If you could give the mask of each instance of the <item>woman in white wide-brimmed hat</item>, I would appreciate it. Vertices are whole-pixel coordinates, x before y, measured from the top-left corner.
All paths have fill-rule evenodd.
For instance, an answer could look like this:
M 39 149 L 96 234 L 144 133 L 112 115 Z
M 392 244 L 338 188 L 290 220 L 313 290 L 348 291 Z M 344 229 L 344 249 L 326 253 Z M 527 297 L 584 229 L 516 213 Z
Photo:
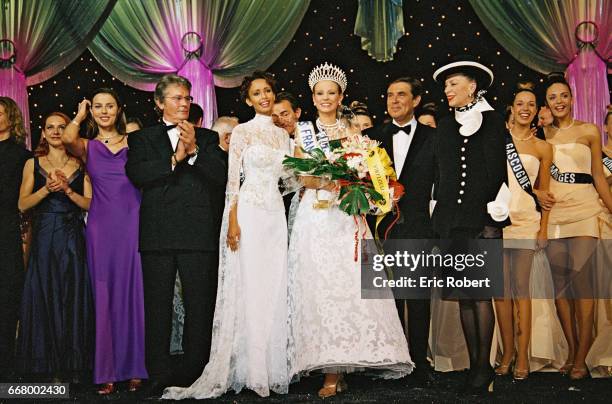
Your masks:
M 454 109 L 454 114 L 441 119 L 437 128 L 436 148 L 438 156 L 439 181 L 437 185 L 437 200 L 432 219 L 435 233 L 442 239 L 454 239 L 451 249 L 458 253 L 469 247 L 467 240 L 484 239 L 501 239 L 502 229 L 509 224 L 507 204 L 497 198 L 498 193 L 507 181 L 505 143 L 504 139 L 505 125 L 503 117 L 494 110 L 481 94 L 493 83 L 493 73 L 489 68 L 469 56 L 462 56 L 452 60 L 434 72 L 433 78 L 444 85 L 444 91 L 450 107 Z M 470 391 L 491 390 L 494 374 L 489 359 L 495 320 L 491 299 L 492 292 L 468 288 L 455 288 L 443 290 L 444 298 L 459 300 L 461 322 L 470 357 L 470 370 L 465 388 Z M 485 266 L 485 271 L 445 271 L 445 275 L 464 277 L 477 276 L 482 272 L 493 281 L 501 278 L 501 267 Z

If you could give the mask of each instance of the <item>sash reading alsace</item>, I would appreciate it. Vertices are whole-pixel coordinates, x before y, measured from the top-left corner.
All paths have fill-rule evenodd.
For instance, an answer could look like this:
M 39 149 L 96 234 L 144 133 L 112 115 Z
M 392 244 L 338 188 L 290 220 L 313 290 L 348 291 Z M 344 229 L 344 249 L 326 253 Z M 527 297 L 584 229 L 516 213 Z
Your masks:
M 611 172 L 612 172 L 612 158 L 608 157 L 605 153 L 602 153 L 602 160 L 605 167 Z
M 537 198 L 533 191 L 533 189 L 528 175 L 524 167 L 512 138 L 507 132 L 506 134 L 506 147 L 507 159 L 513 173 L 517 181 L 523 190 L 527 193 L 534 199 L 537 210 L 540 212 L 541 208 Z

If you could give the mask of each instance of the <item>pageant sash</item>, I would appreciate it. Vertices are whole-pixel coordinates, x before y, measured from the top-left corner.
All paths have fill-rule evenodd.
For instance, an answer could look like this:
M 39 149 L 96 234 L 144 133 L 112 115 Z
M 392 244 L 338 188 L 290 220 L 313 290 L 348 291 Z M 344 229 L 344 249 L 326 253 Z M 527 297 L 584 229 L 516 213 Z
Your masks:
M 317 148 L 321 149 L 327 156 L 331 152 L 328 135 L 324 131 L 317 133 L 313 124 L 308 121 L 297 123 L 297 135 L 298 145 L 308 153 Z
M 318 147 L 318 143 L 316 138 L 316 134 L 314 126 L 311 122 L 297 122 L 297 135 L 298 145 L 307 152 L 310 152 L 314 149 Z
M 608 157 L 605 153 L 602 153 L 602 158 L 603 164 L 611 173 L 612 171 L 612 158 Z
M 525 169 L 515 145 L 510 135 L 506 132 L 506 149 L 507 159 L 510 166 L 511 170 L 522 189 L 534 199 L 537 211 L 541 210 L 537 197 L 534 192 L 528 174 Z
M 578 173 L 570 172 L 562 173 L 558 167 L 553 163 L 550 169 L 552 178 L 561 183 L 572 184 L 589 184 L 593 183 L 592 175 L 585 173 Z

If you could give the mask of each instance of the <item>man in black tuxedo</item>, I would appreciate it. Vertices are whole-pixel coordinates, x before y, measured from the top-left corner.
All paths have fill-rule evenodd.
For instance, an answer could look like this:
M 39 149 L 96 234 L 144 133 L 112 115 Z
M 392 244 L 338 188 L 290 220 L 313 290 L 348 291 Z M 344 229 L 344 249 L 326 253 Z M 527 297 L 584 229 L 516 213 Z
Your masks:
M 163 115 L 163 124 L 133 132 L 128 138 L 129 148 L 126 170 L 129 178 L 143 192 L 140 210 L 140 247 L 144 283 L 146 360 L 150 381 L 147 393 L 157 396 L 169 383 L 190 384 L 199 376 L 209 357 L 217 280 L 217 257 L 219 234 L 213 215 L 214 186 L 226 183 L 226 171 L 223 164 L 217 156 L 206 152 L 207 145 L 218 142 L 217 134 L 209 130 L 195 127 L 187 120 L 192 99 L 190 95 L 191 83 L 185 78 L 175 75 L 165 75 L 157 85 L 154 95 L 156 105 Z M 185 362 L 181 368 L 180 380 L 171 380 L 169 349 L 170 345 L 173 293 L 177 269 L 182 280 L 185 317 L 183 346 Z
M 416 121 L 414 112 L 420 102 L 423 90 L 420 81 L 409 77 L 403 77 L 395 80 L 387 87 L 387 110 L 393 121 L 364 131 L 371 138 L 379 141 L 392 160 L 400 183 L 405 187 L 406 194 L 399 202 L 400 218 L 388 233 L 388 239 L 429 239 L 434 237 L 429 212 L 429 202 L 435 175 L 435 161 L 433 145 L 435 130 Z M 430 299 L 413 299 L 409 300 L 397 299 L 396 303 L 402 324 L 409 342 L 410 353 L 416 365 L 415 376 L 422 381 L 427 381 L 430 377 L 430 366 L 427 360 L 430 314 Z M 393 214 L 388 214 L 378 227 L 381 239 L 393 219 Z
M 272 118 L 275 125 L 286 130 L 290 137 L 290 143 L 291 153 L 293 153 L 295 146 L 295 139 L 297 128 L 297 124 L 301 115 L 301 108 L 295 96 L 288 92 L 279 92 L 276 96 L 272 112 Z M 294 191 L 283 196 L 283 200 L 285 207 L 286 218 L 288 219 L 290 207 L 292 200 L 295 195 Z

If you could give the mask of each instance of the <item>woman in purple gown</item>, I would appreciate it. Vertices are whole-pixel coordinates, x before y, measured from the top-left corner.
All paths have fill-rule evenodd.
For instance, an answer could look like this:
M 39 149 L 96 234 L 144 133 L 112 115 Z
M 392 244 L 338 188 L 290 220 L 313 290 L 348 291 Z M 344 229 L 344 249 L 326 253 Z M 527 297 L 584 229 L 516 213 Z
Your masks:
M 72 154 L 84 160 L 92 183 L 93 193 L 86 230 L 86 246 L 94 299 L 96 328 L 95 333 L 94 384 L 103 384 L 97 393 L 104 395 L 113 393 L 116 388 L 114 382 L 129 380 L 129 391 L 135 391 L 140 387 L 142 378 L 147 378 L 144 353 L 144 311 L 141 263 L 138 247 L 140 193 L 127 178 L 124 167 L 127 159 L 127 144 L 124 113 L 116 93 L 110 89 L 98 89 L 90 100 L 83 100 L 79 105 L 77 114 L 64 131 L 62 140 Z M 80 138 L 78 133 L 81 122 L 87 118 L 87 139 Z M 88 107 L 92 112 L 88 118 Z

